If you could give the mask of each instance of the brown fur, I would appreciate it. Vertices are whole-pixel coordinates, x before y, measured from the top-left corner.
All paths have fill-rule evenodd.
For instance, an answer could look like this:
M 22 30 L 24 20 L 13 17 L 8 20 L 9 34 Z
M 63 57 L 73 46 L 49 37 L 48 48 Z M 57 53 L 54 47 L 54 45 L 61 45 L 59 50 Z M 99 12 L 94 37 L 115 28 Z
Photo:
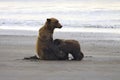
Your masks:
M 84 56 L 84 55 L 81 51 L 80 45 L 78 41 L 74 40 L 67 40 L 59 39 L 55 39 L 54 42 L 54 44 L 58 46 L 60 50 L 61 50 L 67 54 L 64 56 L 64 60 L 65 58 L 68 59 L 68 54 L 70 53 L 73 57 L 74 59 L 72 60 L 82 60 Z
M 38 55 L 40 59 L 47 60 L 57 60 L 63 55 L 64 55 L 60 50 L 59 52 L 59 48 L 56 48 L 58 47 L 54 45 L 53 40 L 53 33 L 55 28 L 61 28 L 62 26 L 57 19 L 53 18 L 50 18 L 49 20 L 48 18 L 44 26 L 43 27 L 39 29 L 39 34 L 37 39 L 36 48 L 37 55 Z

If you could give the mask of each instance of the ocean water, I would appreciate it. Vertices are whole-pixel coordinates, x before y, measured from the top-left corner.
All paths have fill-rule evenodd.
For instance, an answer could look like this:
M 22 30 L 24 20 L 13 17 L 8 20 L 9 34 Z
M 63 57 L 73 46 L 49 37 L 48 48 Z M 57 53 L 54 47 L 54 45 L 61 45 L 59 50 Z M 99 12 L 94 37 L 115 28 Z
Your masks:
M 120 27 L 120 0 L 52 0 L 54 1 L 46 0 L 0 0 L 0 29 L 4 29 L 27 30 L 33 30 L 35 31 L 39 29 L 45 22 L 47 18 L 49 18 L 54 17 L 58 19 L 63 26 L 64 31 L 75 31 L 79 32 L 79 31 L 81 28 L 89 31 L 88 28 L 92 28 L 93 30 L 90 32 L 94 31 L 99 32 L 99 30 L 97 29 L 101 28 L 106 29 L 105 33 L 108 30 L 114 29 L 118 31 L 112 31 L 117 32 L 119 33 Z

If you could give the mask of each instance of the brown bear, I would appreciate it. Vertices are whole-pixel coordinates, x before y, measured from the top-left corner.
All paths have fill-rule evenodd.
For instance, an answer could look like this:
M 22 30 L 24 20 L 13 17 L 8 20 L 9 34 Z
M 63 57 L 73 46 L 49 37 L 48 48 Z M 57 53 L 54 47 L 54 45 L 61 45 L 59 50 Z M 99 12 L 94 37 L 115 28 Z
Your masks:
M 58 46 L 61 51 L 65 52 L 65 53 L 64 57 L 63 55 L 64 59 L 69 59 L 68 56 L 68 54 L 71 54 L 73 56 L 73 60 L 82 60 L 84 56 L 84 55 L 81 51 L 80 45 L 78 41 L 74 40 L 67 40 L 59 39 L 55 39 L 54 42 L 54 44 Z
M 36 45 L 36 49 L 37 55 L 38 55 L 40 59 L 47 60 L 57 60 L 62 59 L 62 55 L 63 57 L 65 53 L 64 53 L 61 51 L 59 49 L 55 44 L 54 46 L 53 37 L 53 33 L 55 28 L 61 28 L 62 26 L 57 19 L 53 18 L 49 18 L 49 20 L 48 18 L 45 24 L 42 28 L 39 29 L 39 32 Z

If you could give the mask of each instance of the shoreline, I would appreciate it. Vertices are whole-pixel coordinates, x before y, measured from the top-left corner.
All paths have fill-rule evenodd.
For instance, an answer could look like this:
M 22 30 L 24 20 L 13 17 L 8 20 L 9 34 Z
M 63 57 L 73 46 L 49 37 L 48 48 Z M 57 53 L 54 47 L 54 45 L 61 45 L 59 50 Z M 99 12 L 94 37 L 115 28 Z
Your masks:
M 119 36 L 120 32 L 120 29 L 118 28 L 72 28 L 64 27 L 60 29 L 55 29 L 54 33 L 55 32 L 60 33 L 58 32 L 65 33 L 97 33 L 112 34 L 118 34 Z M 7 28 L 9 29 L 0 28 L 0 35 L 30 35 L 28 36 L 33 35 L 37 35 L 39 29 L 35 28 L 36 29 L 32 28 L 28 29 L 29 30 L 25 29 L 21 29 L 23 28 L 19 29 L 15 28 L 16 29 L 12 28 L 14 29 L 10 28 L 11 29 Z

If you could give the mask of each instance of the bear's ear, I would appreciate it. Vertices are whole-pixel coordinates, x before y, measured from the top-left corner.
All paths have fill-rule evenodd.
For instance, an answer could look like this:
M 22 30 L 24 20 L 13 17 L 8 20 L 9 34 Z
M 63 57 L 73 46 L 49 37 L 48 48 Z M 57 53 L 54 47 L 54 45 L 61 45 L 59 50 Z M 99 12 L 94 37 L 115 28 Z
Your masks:
M 47 22 L 50 22 L 51 20 L 52 19 L 47 19 Z

